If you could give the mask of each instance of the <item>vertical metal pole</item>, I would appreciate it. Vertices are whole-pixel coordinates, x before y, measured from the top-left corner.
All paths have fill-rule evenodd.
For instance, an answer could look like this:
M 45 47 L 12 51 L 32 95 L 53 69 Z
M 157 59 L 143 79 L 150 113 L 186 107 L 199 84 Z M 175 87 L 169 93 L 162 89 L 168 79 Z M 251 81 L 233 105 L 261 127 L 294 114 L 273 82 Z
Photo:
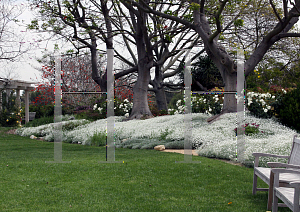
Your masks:
M 188 60 L 185 65 L 184 72 L 184 81 L 185 87 L 184 98 L 185 104 L 184 123 L 185 127 L 184 140 L 184 161 L 177 161 L 174 163 L 201 163 L 201 161 L 192 161 L 192 119 L 191 98 L 191 88 L 192 82 L 191 67 L 191 60 Z M 190 53 L 191 49 L 186 53 L 186 59 L 189 53 Z
M 62 108 L 61 103 L 62 99 L 61 84 L 61 57 L 58 53 L 55 57 L 55 96 L 54 117 L 53 133 L 54 137 L 54 161 L 46 161 L 46 163 L 70 163 L 70 161 L 62 161 L 62 112 Z
M 245 135 L 244 137 L 245 131 L 245 127 L 244 129 L 245 123 L 245 88 L 244 81 L 245 83 L 244 64 L 244 52 L 242 48 L 237 49 L 237 133 L 236 137 L 237 141 L 237 147 L 236 152 L 237 156 L 236 158 L 238 162 L 244 162 L 245 144 Z
M 114 81 L 113 64 L 114 50 L 112 49 L 107 49 L 107 131 L 106 152 L 106 163 L 124 163 L 124 161 L 115 161 L 115 152 L 114 131 Z M 105 161 L 100 161 L 101 164 Z
M 110 162 L 115 161 L 115 156 L 114 135 L 114 83 L 113 64 L 114 50 L 112 49 L 108 49 L 107 52 L 107 100 L 108 98 L 107 107 L 107 161 Z

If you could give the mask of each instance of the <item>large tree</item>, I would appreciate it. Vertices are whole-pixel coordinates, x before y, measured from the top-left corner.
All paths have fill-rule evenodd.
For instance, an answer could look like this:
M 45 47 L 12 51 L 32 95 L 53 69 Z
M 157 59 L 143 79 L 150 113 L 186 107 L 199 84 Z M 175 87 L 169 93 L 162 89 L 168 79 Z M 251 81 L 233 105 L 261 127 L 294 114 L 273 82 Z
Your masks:
M 130 4 L 140 9 L 153 14 L 176 21 L 196 31 L 203 41 L 205 50 L 208 55 L 219 69 L 225 84 L 225 91 L 236 91 L 236 79 L 237 66 L 233 56 L 226 49 L 219 39 L 227 32 L 232 32 L 233 28 L 236 30 L 242 30 L 243 22 L 242 18 L 261 8 L 256 5 L 261 1 L 250 0 L 248 1 L 235 0 L 213 1 L 200 0 L 184 1 L 159 1 L 151 3 L 157 5 L 172 5 L 174 9 L 180 4 L 184 4 L 190 8 L 192 17 L 182 16 L 175 14 L 165 13 L 164 10 L 159 11 L 154 9 L 142 0 L 138 2 L 131 0 L 125 0 L 123 4 Z M 284 1 L 280 3 L 270 0 L 267 5 L 271 10 L 273 17 L 277 18 L 277 23 L 270 25 L 268 30 L 258 36 L 254 47 L 249 46 L 249 53 L 245 63 L 245 75 L 246 77 L 253 72 L 258 63 L 262 60 L 264 56 L 271 48 L 275 43 L 288 37 L 299 37 L 300 34 L 292 31 L 293 26 L 297 23 L 300 12 L 300 0 L 288 1 Z M 225 94 L 222 113 L 231 112 L 236 112 L 236 100 L 234 95 Z M 234 26 L 242 26 L 239 28 Z
M 82 1 L 77 1 L 51 2 L 37 0 L 33 2 L 39 10 L 41 15 L 40 19 L 33 20 L 29 27 L 32 29 L 39 29 L 60 35 L 73 43 L 75 48 L 79 49 L 84 48 L 89 48 L 91 52 L 92 72 L 92 77 L 100 86 L 102 91 L 106 91 L 106 73 L 101 73 L 97 67 L 97 46 L 101 41 L 105 43 L 107 49 L 111 49 L 113 45 L 113 41 L 112 37 L 121 34 L 125 37 L 124 41 L 128 50 L 132 56 L 133 61 L 126 60 L 124 56 L 124 49 L 119 48 L 119 46 L 115 49 L 116 57 L 131 66 L 127 69 L 115 74 L 115 80 L 121 77 L 134 72 L 138 72 L 138 78 L 134 86 L 134 104 L 131 116 L 130 118 L 139 118 L 145 115 L 151 117 L 152 115 L 149 109 L 147 98 L 148 84 L 150 80 L 150 69 L 154 66 L 161 66 L 167 58 L 174 56 L 174 52 L 169 53 L 168 48 L 160 48 L 163 50 L 155 52 L 159 55 L 155 62 L 154 51 L 159 45 L 166 46 L 165 43 L 169 43 L 171 38 L 169 34 L 159 29 L 160 34 L 149 34 L 148 27 L 149 29 L 148 15 L 142 11 L 134 10 L 129 10 L 128 17 L 125 16 L 126 21 L 130 22 L 131 32 L 136 48 L 137 59 L 131 48 L 126 42 L 132 42 L 132 39 L 128 39 L 124 32 L 128 32 L 128 29 L 122 27 L 122 21 L 120 18 L 122 12 L 121 7 L 118 8 L 114 2 L 100 1 L 90 1 L 89 3 Z M 160 36 L 161 39 L 156 40 L 153 45 L 152 40 Z M 118 10 L 111 10 L 116 7 L 120 11 L 117 15 Z M 78 41 L 81 45 L 76 44 L 74 41 Z M 178 33 L 175 29 L 173 34 Z M 162 97 L 157 99 L 163 99 L 163 94 Z M 156 23 L 155 27 L 159 26 Z
M 152 59 L 153 60 L 151 69 L 154 73 L 154 78 L 150 82 L 150 86 L 148 87 L 148 91 L 153 91 L 155 95 L 156 103 L 159 110 L 167 110 L 167 104 L 165 92 L 166 86 L 172 87 L 179 86 L 169 83 L 164 80 L 177 74 L 180 69 L 171 70 L 173 65 L 175 64 L 184 57 L 187 48 L 191 48 L 196 45 L 195 39 L 197 34 L 188 30 L 177 22 L 164 19 L 154 15 L 147 16 L 143 21 L 144 28 L 143 45 L 147 45 L 144 51 L 133 51 L 141 47 L 137 46 L 142 44 L 137 39 L 137 29 L 142 26 L 136 24 L 136 20 L 138 20 L 138 15 L 141 11 L 135 9 L 130 5 L 125 5 L 129 11 L 128 13 L 120 4 L 115 4 L 119 7 L 116 9 L 117 17 L 119 17 L 119 21 L 113 23 L 120 32 L 124 42 L 118 44 L 124 46 L 121 53 L 116 51 L 118 59 L 130 66 L 134 68 L 135 66 L 139 71 L 138 62 L 138 58 L 144 56 L 140 53 L 147 51 L 147 54 L 153 54 Z M 128 59 L 124 54 L 124 49 L 128 49 Z

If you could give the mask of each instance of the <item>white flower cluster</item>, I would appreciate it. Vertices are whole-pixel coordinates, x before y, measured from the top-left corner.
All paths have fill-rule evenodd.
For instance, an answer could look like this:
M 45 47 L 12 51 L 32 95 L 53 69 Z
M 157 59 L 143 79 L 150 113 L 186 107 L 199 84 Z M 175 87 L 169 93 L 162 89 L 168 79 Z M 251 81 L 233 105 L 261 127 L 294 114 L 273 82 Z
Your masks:
M 131 101 L 130 103 L 128 99 L 124 99 L 124 100 L 121 104 L 117 105 L 115 104 L 114 110 L 119 109 L 125 113 L 125 117 L 128 117 L 129 115 L 129 110 L 133 107 L 133 103 Z M 95 104 L 93 108 L 93 110 L 98 110 L 100 114 L 101 113 L 103 112 L 103 108 L 102 108 L 96 104 Z
M 216 95 L 212 98 L 216 101 L 214 102 L 218 102 L 219 100 L 219 99 L 218 95 Z
M 123 104 L 122 102 L 119 106 L 119 109 L 123 110 L 125 113 L 125 117 L 129 117 L 129 110 L 132 109 L 133 105 L 133 104 L 131 101 L 130 103 L 128 99 L 124 99 Z M 113 108 L 116 109 L 116 108 L 117 107 Z
M 258 103 L 262 106 L 265 113 L 267 113 L 271 108 L 272 107 L 268 104 L 267 104 L 266 100 L 271 100 L 275 101 L 275 99 L 276 97 L 271 95 L 270 93 L 265 93 L 267 94 L 262 93 L 248 92 L 247 94 L 248 106 L 250 106 L 253 102 L 253 98 L 256 98 Z
M 173 114 L 174 111 L 174 115 L 179 114 L 184 114 L 185 110 L 185 102 L 182 100 L 178 100 L 176 103 L 177 110 L 175 109 L 168 109 L 168 114 Z M 202 96 L 198 97 L 192 96 L 191 99 L 191 107 L 199 107 L 199 105 L 204 103 L 205 105 L 207 102 L 207 100 Z M 217 102 L 219 101 L 219 96 L 217 95 L 216 94 L 213 98 L 214 101 Z M 211 106 L 210 108 L 209 106 L 208 110 L 205 111 L 206 114 L 211 114 L 212 110 Z M 224 104 L 220 104 L 222 108 L 223 105 Z
M 178 100 L 176 103 L 176 105 L 178 109 L 176 111 L 175 109 L 174 115 L 179 114 L 184 114 L 185 109 L 184 102 L 183 100 Z
M 95 104 L 93 108 L 93 110 L 98 110 L 100 114 L 101 112 L 102 114 L 103 107 L 102 109 L 99 105 L 99 108 L 97 104 Z

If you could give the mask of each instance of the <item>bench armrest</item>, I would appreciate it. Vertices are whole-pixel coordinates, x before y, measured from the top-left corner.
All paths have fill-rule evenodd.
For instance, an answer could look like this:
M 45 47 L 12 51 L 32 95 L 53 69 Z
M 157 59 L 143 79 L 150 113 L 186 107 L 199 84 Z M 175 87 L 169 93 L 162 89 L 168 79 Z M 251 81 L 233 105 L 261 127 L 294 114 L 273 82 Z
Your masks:
M 291 182 L 289 183 L 291 187 L 298 188 L 299 190 L 300 186 L 300 182 Z
M 269 162 L 267 163 L 269 167 L 274 168 L 287 168 L 300 169 L 300 166 L 298 165 L 289 164 L 276 162 Z
M 259 161 L 259 157 L 271 157 L 284 158 L 288 158 L 291 156 L 279 155 L 272 154 L 266 153 L 252 153 L 252 154 L 255 158 L 254 167 L 258 167 Z
M 275 173 L 273 174 L 286 173 L 290 173 L 299 174 L 300 175 L 300 170 L 293 170 L 289 169 L 277 168 L 273 168 L 275 169 L 271 169 L 271 172 Z M 300 176 L 299 178 L 300 181 Z
M 300 170 L 283 169 L 281 168 L 273 168 L 275 169 L 271 169 L 271 178 L 272 176 L 272 172 L 274 175 L 274 188 L 277 187 L 279 187 L 279 174 L 281 173 L 298 174 L 299 176 L 299 177 L 297 176 L 298 177 L 293 176 L 292 181 L 291 179 L 290 183 L 295 183 L 290 185 L 293 185 L 297 187 L 299 183 L 300 186 L 300 171 Z M 271 182 L 271 179 L 270 180 Z
M 278 155 L 266 153 L 253 153 L 252 155 L 256 157 L 264 156 L 265 157 L 273 157 L 284 158 L 288 158 L 291 156 L 282 155 Z

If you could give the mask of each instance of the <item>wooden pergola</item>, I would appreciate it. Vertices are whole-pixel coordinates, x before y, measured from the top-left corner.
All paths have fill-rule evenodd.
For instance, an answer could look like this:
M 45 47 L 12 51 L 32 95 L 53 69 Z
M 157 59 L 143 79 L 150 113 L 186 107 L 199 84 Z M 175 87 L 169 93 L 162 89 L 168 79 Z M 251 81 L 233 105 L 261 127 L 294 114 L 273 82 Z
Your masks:
M 29 122 L 29 91 L 35 88 L 32 84 L 36 84 L 36 82 L 25 81 L 19 80 L 11 80 L 4 78 L 0 78 L 0 112 L 2 109 L 2 91 L 6 89 L 6 93 L 9 94 L 11 90 L 15 90 L 16 92 L 16 104 L 19 109 L 21 107 L 20 94 L 20 90 L 25 90 L 25 123 Z M 7 96 L 6 94 L 6 96 L 8 102 L 8 94 Z

